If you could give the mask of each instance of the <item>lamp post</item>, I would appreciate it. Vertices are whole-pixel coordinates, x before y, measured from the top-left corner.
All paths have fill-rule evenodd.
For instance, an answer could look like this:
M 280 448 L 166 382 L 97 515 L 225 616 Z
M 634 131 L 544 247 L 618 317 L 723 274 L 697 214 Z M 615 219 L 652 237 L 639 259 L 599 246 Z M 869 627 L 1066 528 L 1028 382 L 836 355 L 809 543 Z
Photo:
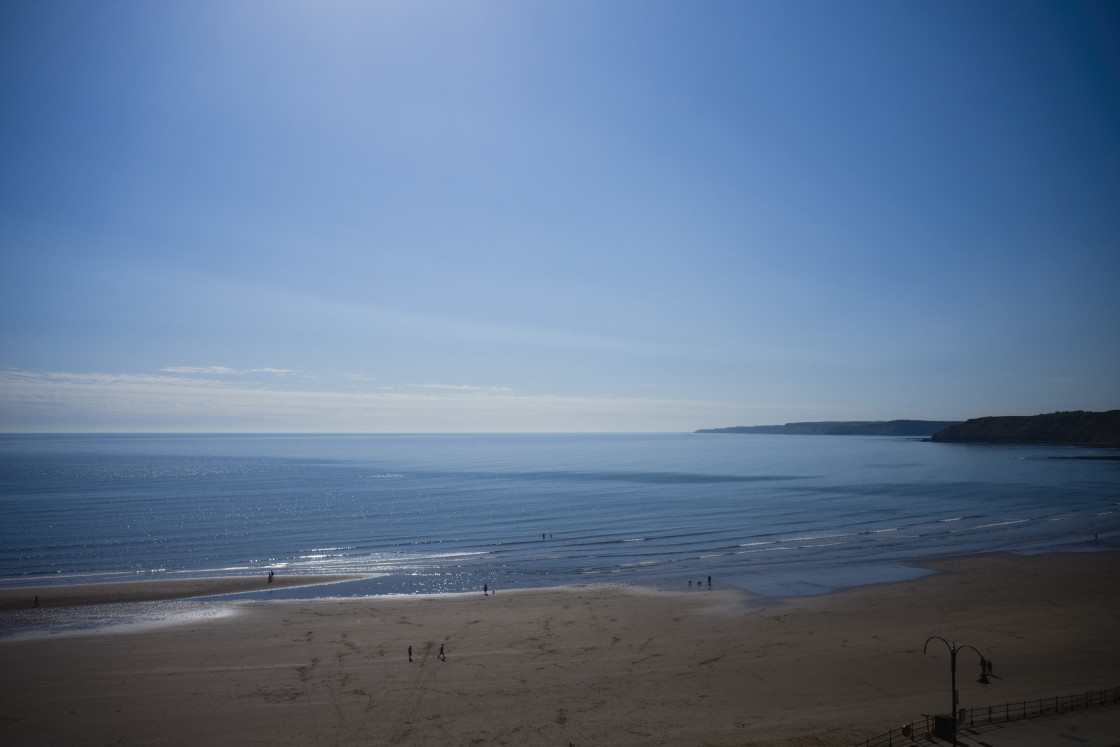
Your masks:
M 971 645 L 964 645 L 958 646 L 954 643 L 950 643 L 940 636 L 931 636 L 925 643 L 923 650 L 923 656 L 927 651 L 929 642 L 933 640 L 939 640 L 947 646 L 950 652 L 951 658 L 952 709 L 950 714 L 952 729 L 952 744 L 956 747 L 958 695 L 956 685 L 956 663 L 957 653 L 963 649 L 970 649 L 977 653 L 981 662 L 981 682 L 987 683 L 985 667 L 986 659 L 980 651 Z

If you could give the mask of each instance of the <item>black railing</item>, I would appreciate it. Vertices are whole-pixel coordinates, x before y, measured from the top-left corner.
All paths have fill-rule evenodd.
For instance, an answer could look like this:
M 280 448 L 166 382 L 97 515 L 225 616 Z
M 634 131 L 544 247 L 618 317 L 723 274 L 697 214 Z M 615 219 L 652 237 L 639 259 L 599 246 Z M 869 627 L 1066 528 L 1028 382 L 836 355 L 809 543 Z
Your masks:
M 1104 706 L 1120 704 L 1120 686 L 1105 690 L 1092 690 L 1067 695 L 1009 702 L 999 705 L 990 705 L 982 708 L 960 709 L 958 727 L 982 728 L 986 726 L 1047 715 L 1055 715 Z M 936 716 L 924 716 L 900 727 L 894 728 L 886 733 L 858 743 L 853 747 L 890 747 L 933 738 Z

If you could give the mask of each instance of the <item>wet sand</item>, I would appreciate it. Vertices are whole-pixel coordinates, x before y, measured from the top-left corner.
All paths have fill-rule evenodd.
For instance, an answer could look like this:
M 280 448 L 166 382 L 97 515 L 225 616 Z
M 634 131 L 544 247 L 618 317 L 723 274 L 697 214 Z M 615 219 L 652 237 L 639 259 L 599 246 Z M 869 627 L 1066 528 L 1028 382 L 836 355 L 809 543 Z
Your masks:
M 1027 557 L 996 555 L 951 559 L 930 565 L 940 573 L 916 580 L 855 589 L 826 596 L 777 600 L 716 588 L 664 593 L 608 586 L 460 595 L 240 603 L 232 616 L 121 634 L 95 633 L 1 643 L 0 743 L 17 744 L 420 745 L 839 745 L 856 743 L 925 713 L 949 710 L 949 651 L 936 640 L 924 656 L 922 646 L 931 635 L 977 647 L 993 660 L 995 676 L 989 686 L 976 683 L 980 660 L 968 649 L 957 656 L 961 706 L 978 706 L 1120 685 L 1120 553 L 1088 553 Z M 111 601 L 114 590 L 105 588 L 98 601 Z
M 276 575 L 270 583 L 266 574 L 248 577 L 231 577 L 168 579 L 107 583 L 0 589 L 0 611 L 26 609 L 33 606 L 37 597 L 39 606 L 45 608 L 178 599 L 322 584 L 360 579 L 362 575 Z

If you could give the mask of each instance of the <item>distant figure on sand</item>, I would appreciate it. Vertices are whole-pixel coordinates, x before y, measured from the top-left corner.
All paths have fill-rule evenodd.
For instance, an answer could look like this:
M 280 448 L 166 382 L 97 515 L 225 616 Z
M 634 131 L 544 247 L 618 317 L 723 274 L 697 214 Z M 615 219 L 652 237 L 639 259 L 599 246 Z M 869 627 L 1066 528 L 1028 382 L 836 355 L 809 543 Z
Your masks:
M 408 658 L 411 663 L 413 661 L 412 656 L 412 648 L 411 644 L 408 648 Z
M 486 584 L 484 584 L 484 596 L 487 595 L 488 591 L 488 585 Z
M 439 653 L 439 658 L 444 661 L 446 661 L 446 659 L 444 651 L 444 646 L 442 643 L 441 646 Z
M 273 581 L 274 575 L 274 571 L 270 570 L 268 576 L 268 583 L 272 583 Z
M 712 584 L 712 580 L 710 574 L 707 578 L 707 584 L 709 588 L 710 588 Z
M 34 602 L 33 607 L 38 609 L 39 605 L 39 598 L 37 594 L 34 599 Z

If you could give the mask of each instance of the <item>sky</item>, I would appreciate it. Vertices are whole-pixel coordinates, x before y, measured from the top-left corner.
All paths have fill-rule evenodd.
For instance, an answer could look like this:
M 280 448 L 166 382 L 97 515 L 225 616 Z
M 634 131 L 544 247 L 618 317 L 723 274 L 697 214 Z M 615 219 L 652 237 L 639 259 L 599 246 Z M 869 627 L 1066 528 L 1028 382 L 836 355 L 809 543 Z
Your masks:
M 402 2 L 212 0 L 6 0 L 0 17 L 0 432 L 685 432 L 700 428 L 822 420 L 957 419 L 1120 407 L 1120 6 L 1110 2 L 681 0 Z

